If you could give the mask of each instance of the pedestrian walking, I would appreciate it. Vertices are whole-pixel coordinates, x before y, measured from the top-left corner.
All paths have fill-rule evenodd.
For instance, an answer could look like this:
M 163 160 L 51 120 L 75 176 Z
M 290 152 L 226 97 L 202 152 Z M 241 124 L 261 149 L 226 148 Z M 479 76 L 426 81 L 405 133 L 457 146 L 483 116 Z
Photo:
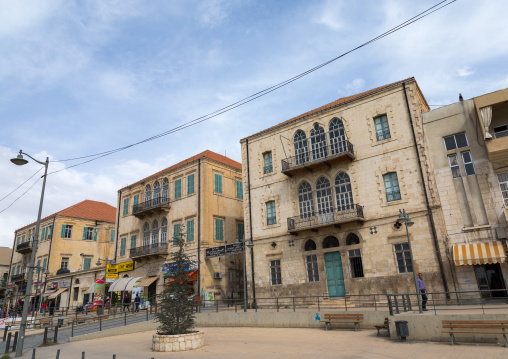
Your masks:
M 135 301 L 134 299 L 135 305 L 135 312 L 139 312 L 140 303 L 141 301 L 139 295 L 140 294 L 136 294 Z
M 123 310 L 126 311 L 130 311 L 130 307 L 131 299 L 129 294 L 127 293 L 126 292 L 124 299 L 123 306 Z
M 422 273 L 419 273 L 418 275 L 418 279 L 417 279 L 419 291 L 421 293 L 422 303 L 422 310 L 424 311 L 428 311 L 426 308 L 426 303 L 427 305 L 428 298 L 426 294 L 426 290 L 427 290 L 423 280 L 423 276 Z
M 42 313 L 43 317 L 45 316 L 47 307 L 47 302 L 44 302 L 42 305 Z

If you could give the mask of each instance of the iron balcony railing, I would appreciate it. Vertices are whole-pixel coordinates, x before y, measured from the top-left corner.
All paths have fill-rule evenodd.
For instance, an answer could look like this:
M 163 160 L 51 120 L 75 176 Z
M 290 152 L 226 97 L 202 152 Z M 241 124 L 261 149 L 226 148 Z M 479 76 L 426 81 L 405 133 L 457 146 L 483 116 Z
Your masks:
M 169 207 L 170 202 L 168 197 L 158 197 L 133 205 L 133 214 L 136 214 L 144 212 L 150 210 L 165 207 Z
M 338 159 L 342 157 L 347 157 L 354 160 L 354 146 L 347 140 L 342 140 L 342 141 L 329 145 L 320 146 L 315 144 L 313 145 L 309 142 L 308 147 L 302 148 L 300 153 L 295 156 L 287 158 L 282 160 L 282 172 L 285 173 L 302 168 L 306 168 L 326 162 L 331 160 Z
M 140 247 L 132 248 L 130 250 L 130 258 L 136 258 L 146 256 L 162 254 L 167 254 L 168 244 L 166 243 L 151 243 L 153 244 L 145 245 Z
M 508 130 L 502 130 L 504 131 L 499 131 L 494 133 L 496 139 L 499 138 L 505 137 L 508 136 Z
M 311 212 L 307 214 L 288 218 L 287 220 L 288 224 L 288 232 L 316 228 L 324 225 L 339 224 L 364 219 L 363 206 L 356 204 L 350 204 L 352 205 L 345 206 L 338 209 L 332 208 L 326 211 L 315 212 Z
M 22 251 L 31 250 L 32 248 L 32 241 L 29 241 L 21 243 L 16 246 L 16 251 L 20 252 Z
M 12 275 L 11 278 L 11 282 L 16 282 L 21 281 L 25 279 L 25 273 L 19 273 L 21 274 Z

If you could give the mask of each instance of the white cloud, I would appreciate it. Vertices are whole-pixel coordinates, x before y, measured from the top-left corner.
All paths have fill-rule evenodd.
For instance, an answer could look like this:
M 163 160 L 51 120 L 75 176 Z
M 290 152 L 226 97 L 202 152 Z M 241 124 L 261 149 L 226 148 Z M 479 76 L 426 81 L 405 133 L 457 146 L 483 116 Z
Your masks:
M 463 66 L 463 67 L 457 70 L 457 72 L 458 76 L 462 77 L 466 77 L 471 75 L 474 74 L 474 70 L 472 70 L 471 66 Z
M 344 16 L 345 11 L 344 6 L 347 3 L 342 3 L 338 1 L 334 0 L 330 0 L 325 2 L 319 12 L 318 16 L 314 20 L 315 23 L 323 25 L 335 31 L 343 29 L 345 25 L 344 24 L 345 21 Z
M 350 83 L 346 85 L 346 91 L 350 94 L 356 94 L 362 91 L 366 83 L 366 81 L 362 78 L 356 78 Z
M 200 16 L 200 20 L 203 25 L 209 27 L 213 27 L 217 26 L 223 22 L 227 17 L 230 4 L 230 1 L 226 0 L 210 0 L 208 1 L 200 2 L 198 6 L 198 12 Z

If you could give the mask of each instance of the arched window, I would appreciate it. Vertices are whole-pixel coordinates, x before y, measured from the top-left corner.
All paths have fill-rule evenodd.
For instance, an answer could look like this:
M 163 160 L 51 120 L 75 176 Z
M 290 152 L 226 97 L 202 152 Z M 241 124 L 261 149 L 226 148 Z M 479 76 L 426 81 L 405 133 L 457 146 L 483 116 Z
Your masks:
M 313 160 L 318 160 L 327 157 L 327 144 L 325 132 L 322 126 L 321 128 L 318 123 L 315 123 L 313 128 L 310 133 L 311 139 L 311 146 L 312 156 Z
M 158 221 L 156 220 L 153 222 L 152 229 L 151 244 L 153 245 L 158 243 L 159 232 Z
M 305 163 L 309 161 L 309 154 L 308 143 L 306 137 L 305 132 L 301 130 L 299 130 L 295 133 L 294 138 L 295 160 L 296 165 L 304 164 Z
M 346 238 L 346 245 L 352 245 L 361 243 L 359 238 L 356 234 L 350 232 Z
M 148 185 L 145 188 L 145 202 L 147 202 L 151 201 L 152 196 L 151 187 L 152 186 Z M 147 205 L 148 206 L 150 206 L 149 202 Z
M 330 223 L 333 222 L 333 207 L 332 194 L 329 180 L 325 177 L 320 177 L 316 184 L 317 207 L 318 215 L 318 219 L 320 224 Z
M 334 118 L 329 125 L 329 131 L 330 151 L 331 155 L 335 155 L 346 151 L 346 138 L 343 123 L 340 119 Z
M 342 211 L 354 209 L 353 197 L 351 184 L 349 176 L 344 172 L 339 172 L 335 179 L 335 191 L 337 207 L 337 211 Z
M 167 178 L 164 178 L 163 182 L 162 191 L 162 200 L 163 202 L 167 202 L 168 198 L 169 182 Z
M 167 242 L 167 230 L 168 222 L 166 218 L 164 218 L 161 225 L 161 244 L 166 244 Z
M 312 190 L 311 186 L 308 182 L 304 181 L 300 185 L 298 189 L 298 198 L 299 202 L 300 218 L 308 218 L 314 216 L 314 204 Z
M 143 245 L 144 247 L 149 246 L 150 236 L 150 227 L 148 223 L 145 223 L 143 230 Z
M 153 204 L 156 205 L 160 203 L 160 185 L 158 181 L 156 181 L 154 185 L 153 196 Z
M 75 280 L 74 284 L 77 285 L 81 284 L 80 283 L 79 279 L 75 279 Z
M 27 240 L 30 241 L 31 241 L 31 228 L 28 232 L 28 235 Z
M 309 240 L 305 243 L 305 247 L 304 250 L 307 251 L 312 251 L 317 249 L 315 242 L 313 240 Z
M 333 236 L 327 236 L 323 241 L 323 247 L 324 249 L 336 247 L 339 247 L 339 242 L 337 238 Z

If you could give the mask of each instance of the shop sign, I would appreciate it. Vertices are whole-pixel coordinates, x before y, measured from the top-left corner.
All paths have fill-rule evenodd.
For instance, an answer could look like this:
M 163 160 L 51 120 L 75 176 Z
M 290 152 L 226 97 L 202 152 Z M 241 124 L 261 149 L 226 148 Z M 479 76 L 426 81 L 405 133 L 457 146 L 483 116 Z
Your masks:
M 148 277 L 153 276 L 157 276 L 160 268 L 158 264 L 153 264 L 147 264 L 147 272 L 146 276 Z
M 70 286 L 70 280 L 60 280 L 62 281 L 58 281 L 58 288 L 69 288 Z
M 128 262 L 120 263 L 119 264 L 113 265 L 108 264 L 107 267 L 107 273 L 112 273 L 110 274 L 117 273 L 126 271 L 130 271 L 134 269 L 134 262 L 132 261 Z
M 106 275 L 106 279 L 118 279 L 119 275 L 118 277 L 118 273 L 114 274 L 108 273 Z
M 244 242 L 240 242 L 242 243 L 225 244 L 227 245 L 222 246 L 207 248 L 205 250 L 205 259 L 229 255 L 239 254 L 244 252 Z
M 35 282 L 34 285 L 34 289 L 37 290 L 42 289 L 44 285 L 44 282 Z
M 8 284 L 7 287 L 9 290 L 13 290 L 15 286 L 14 284 Z
M 175 269 L 176 268 L 176 264 L 172 263 L 164 263 L 162 267 L 162 273 L 164 274 L 168 274 L 172 273 Z M 186 265 L 184 269 L 185 271 L 197 269 L 197 264 L 196 262 L 191 260 L 192 261 L 189 261 L 187 267 Z

